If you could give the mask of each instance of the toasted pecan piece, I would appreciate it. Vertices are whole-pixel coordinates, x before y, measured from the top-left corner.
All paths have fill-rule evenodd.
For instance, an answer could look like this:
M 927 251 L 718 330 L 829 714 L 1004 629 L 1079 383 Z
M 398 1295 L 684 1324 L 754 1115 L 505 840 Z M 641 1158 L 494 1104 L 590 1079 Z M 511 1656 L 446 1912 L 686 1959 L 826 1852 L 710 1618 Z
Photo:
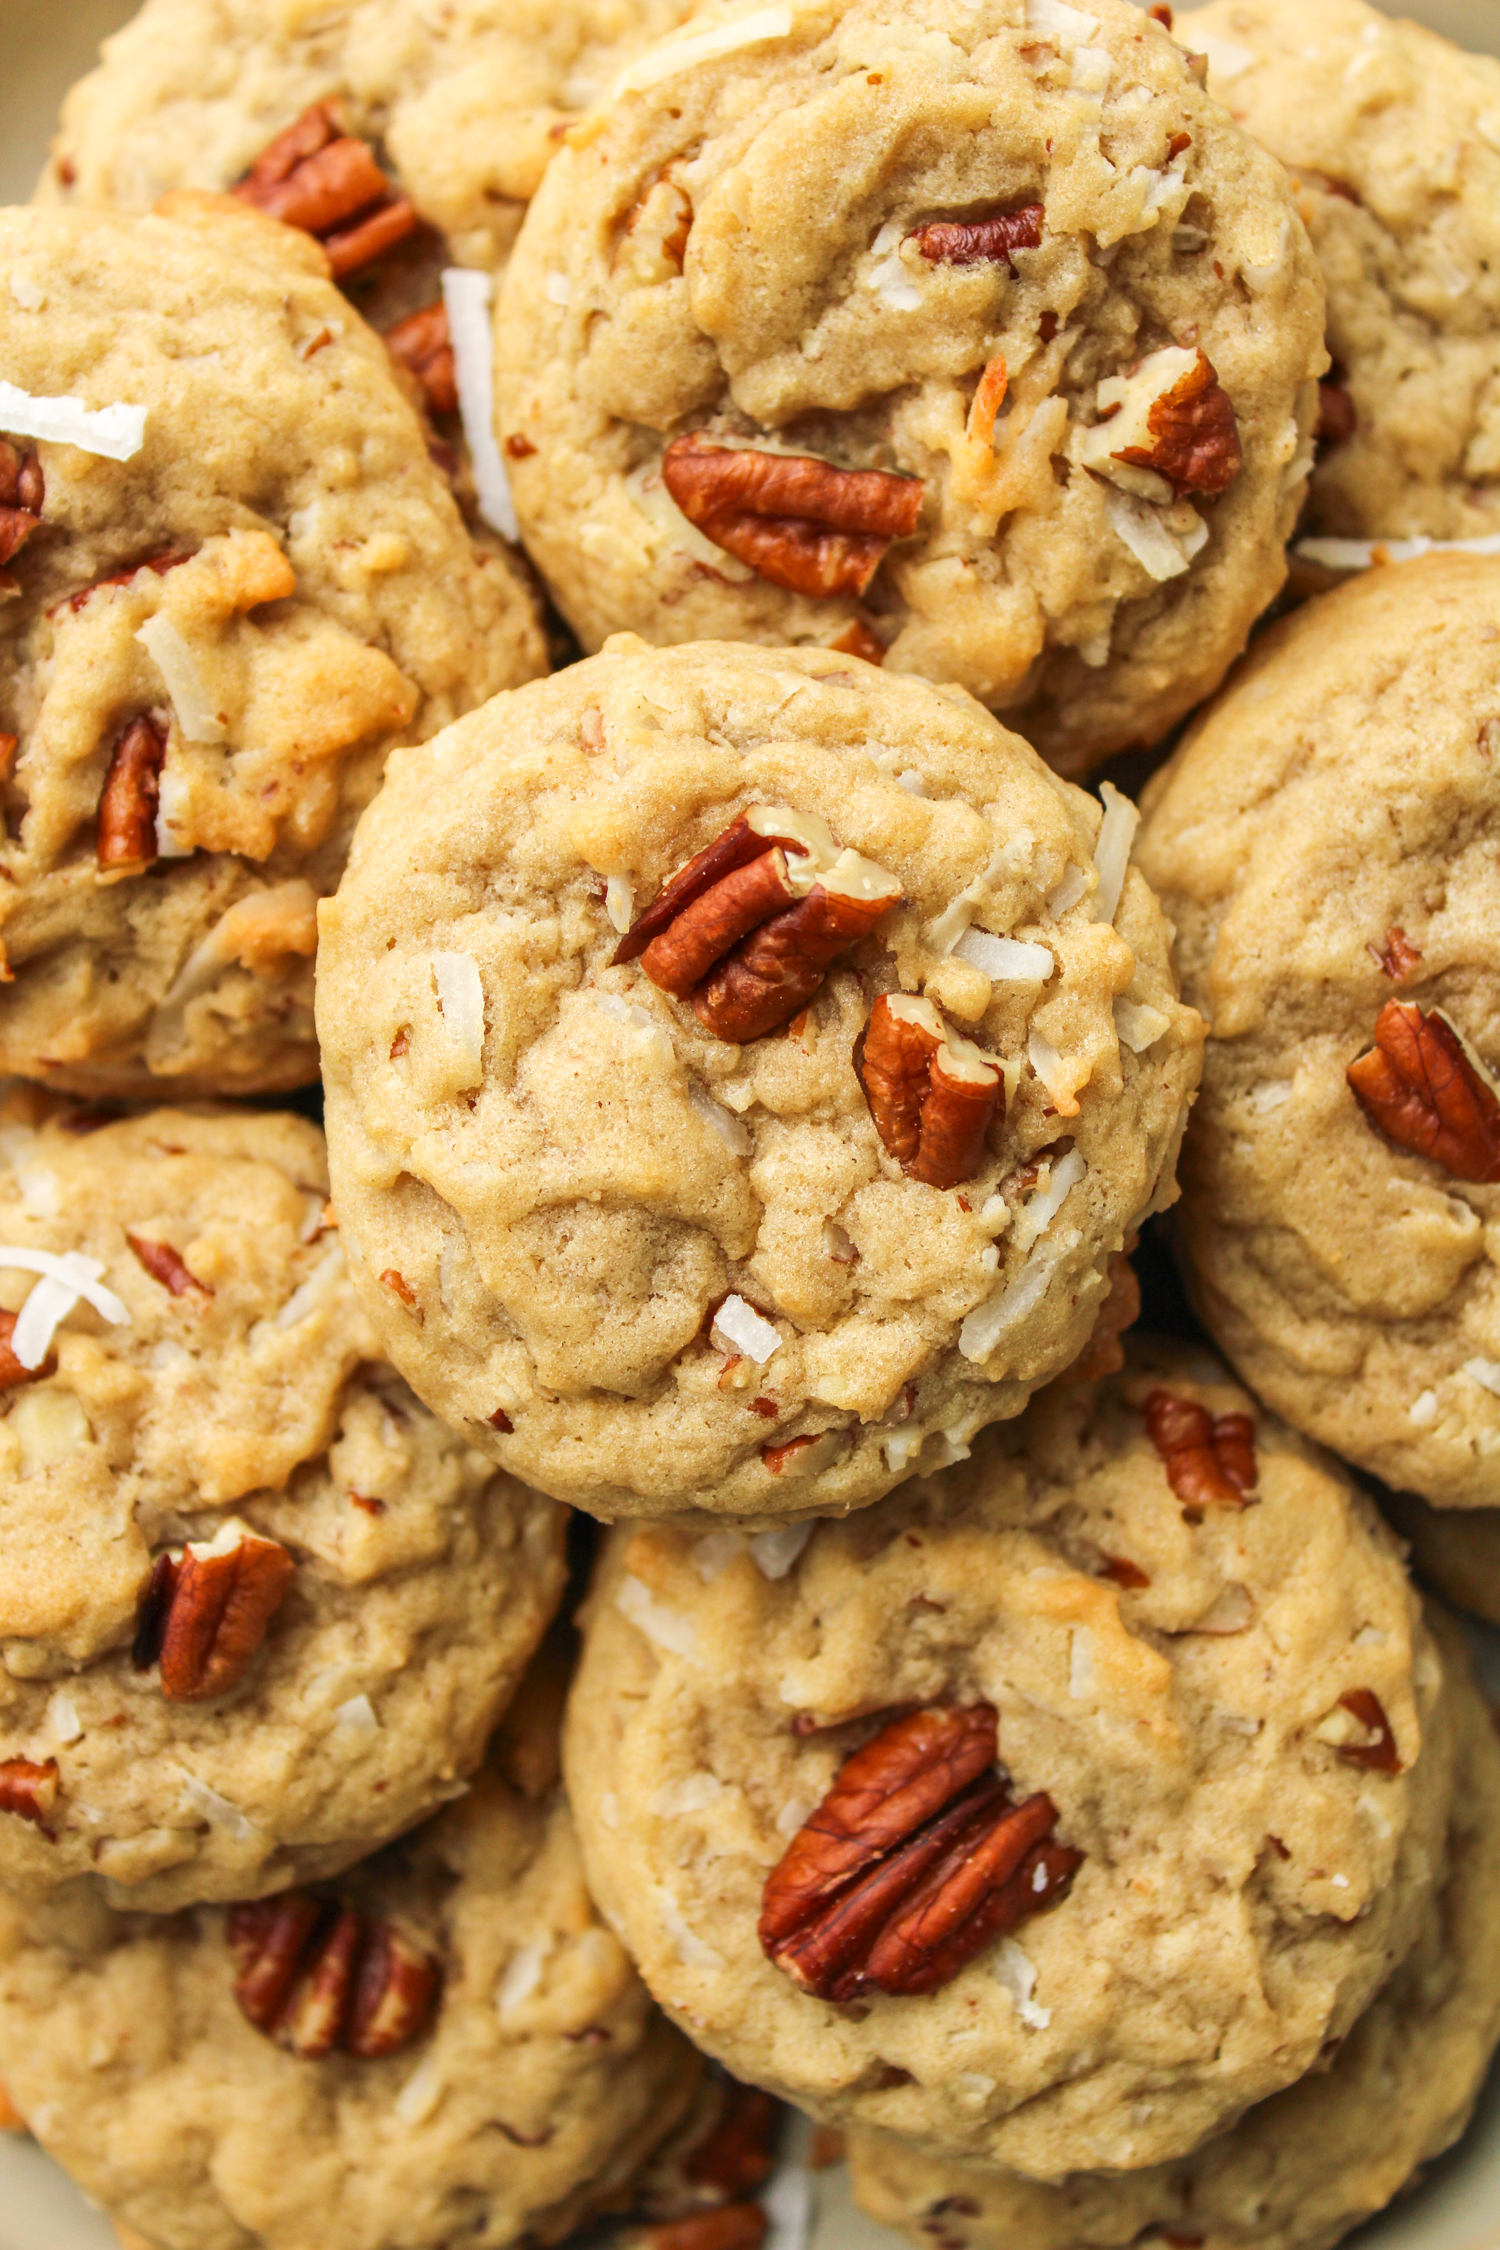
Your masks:
M 1500 1182 L 1500 1099 L 1473 1065 L 1456 1030 L 1444 1015 L 1392 999 L 1383 1006 L 1375 1024 L 1375 1045 L 1347 1067 L 1347 1080 L 1369 1122 L 1397 1146 L 1437 1163 L 1453 1177 L 1475 1185 Z
M 675 504 L 704 535 L 772 584 L 817 598 L 863 595 L 894 539 L 912 536 L 920 516 L 925 488 L 920 480 L 881 470 L 846 470 L 812 456 L 778 454 L 719 444 L 699 431 L 672 440 L 662 457 L 662 479 Z
M 1163 1463 L 1172 1490 L 1182 1502 L 1191 1521 L 1208 1505 L 1242 1507 L 1258 1482 L 1254 1445 L 1254 1425 L 1251 1416 L 1238 1412 L 1212 1417 L 1203 1406 L 1159 1388 L 1148 1395 L 1143 1408 L 1147 1431 Z
M 429 411 L 435 415 L 451 415 L 458 411 L 456 363 L 446 305 L 439 300 L 406 317 L 385 332 L 385 342 L 392 355 L 417 378 L 422 387 Z
M 880 995 L 874 1003 L 859 1062 L 859 1075 L 881 1141 L 913 1178 L 946 1190 L 973 1176 L 983 1161 L 988 1129 L 1003 1100 L 1003 1077 L 997 1064 L 972 1042 L 949 1030 L 932 1001 L 910 995 Z
M 983 262 L 1006 264 L 1014 274 L 1014 258 L 1016 251 L 1040 246 L 1045 215 L 1043 205 L 1034 202 L 1010 213 L 997 214 L 975 221 L 932 221 L 918 227 L 907 237 L 929 263 L 965 265 Z
M 286 1549 L 231 1522 L 211 1543 L 189 1544 L 179 1557 L 168 1554 L 157 1559 L 138 1615 L 132 1660 L 139 1671 L 159 1662 L 163 1695 L 171 1701 L 202 1701 L 226 1692 L 245 1675 L 291 1585 L 296 1569 Z
M 371 1918 L 338 1899 L 322 1900 L 300 1891 L 230 1907 L 227 1932 L 236 1963 L 235 1998 L 247 2020 L 303 2060 L 321 2059 L 338 2049 L 361 2060 L 392 2055 L 419 2037 L 430 2021 L 442 1977 L 434 1956 L 390 1922 Z
M 139 873 L 155 863 L 158 856 L 156 826 L 161 774 L 169 745 L 166 727 L 153 715 L 141 714 L 131 721 L 118 738 L 112 751 L 98 808 L 96 855 L 99 868 L 116 874 Z
M 367 143 L 343 132 L 335 104 L 316 102 L 271 142 L 231 193 L 274 218 L 312 234 L 324 244 L 336 279 L 342 280 L 366 267 L 417 230 L 421 220 L 409 199 L 395 192 Z
M 0 1762 L 0 1813 L 10 1813 L 34 1825 L 51 1840 L 48 1818 L 60 1792 L 60 1769 L 55 1758 L 37 1762 L 18 1756 Z

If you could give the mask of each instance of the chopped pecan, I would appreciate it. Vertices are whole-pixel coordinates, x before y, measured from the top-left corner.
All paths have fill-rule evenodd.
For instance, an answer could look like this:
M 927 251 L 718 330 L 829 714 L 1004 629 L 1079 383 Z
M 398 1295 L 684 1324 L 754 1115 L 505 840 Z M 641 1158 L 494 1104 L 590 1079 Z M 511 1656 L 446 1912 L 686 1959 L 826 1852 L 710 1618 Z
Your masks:
M 34 1381 L 54 1371 L 55 1359 L 50 1353 L 42 1364 L 34 1368 L 25 1368 L 16 1356 L 11 1341 L 19 1315 L 8 1311 L 0 1311 L 0 1390 L 5 1390 Z
M 29 1822 L 50 1838 L 48 1819 L 59 1795 L 60 1769 L 55 1759 L 36 1762 L 18 1756 L 0 1762 L 0 1812 L 13 1814 Z
M 1318 446 L 1323 449 L 1332 449 L 1348 441 L 1357 427 L 1357 413 L 1353 398 L 1336 376 L 1330 375 L 1319 382 L 1319 411 L 1315 436 Z
M 227 1932 L 236 1962 L 235 1998 L 246 2019 L 302 2059 L 319 2059 L 339 2049 L 362 2060 L 392 2055 L 419 2037 L 430 2019 L 441 1979 L 436 1960 L 388 1921 L 373 1920 L 344 1903 L 292 1892 L 230 1907 Z
M 409 1309 L 415 1307 L 417 1302 L 416 1292 L 397 1269 L 385 1269 L 379 1277 L 380 1284 L 392 1294 Z
M 1113 449 L 1113 458 L 1164 477 L 1179 496 L 1190 491 L 1215 496 L 1228 488 L 1240 470 L 1242 454 L 1233 405 L 1207 356 L 1199 349 L 1191 366 L 1152 400 L 1145 413 L 1150 442 Z
M 1169 32 L 1173 29 L 1173 10 L 1166 0 L 1154 0 L 1154 4 L 1147 9 L 1148 18 Z
M 828 970 L 903 894 L 898 880 L 854 852 L 839 850 L 821 822 L 783 808 L 750 807 L 664 886 L 621 941 L 612 958 L 614 966 L 640 957 L 643 969 L 658 987 L 690 1002 L 702 1023 L 717 1037 L 742 1043 L 775 1030 L 795 1016 L 820 988 Z
M 162 1691 L 169 1701 L 200 1701 L 222 1694 L 238 1682 L 263 1643 L 269 1625 L 290 1587 L 296 1566 L 282 1545 L 228 1525 L 212 1543 L 189 1544 L 179 1557 L 163 1554 L 155 1564 L 138 1619 L 132 1658 L 138 1670 L 160 1663 Z
M 997 1064 L 973 1043 L 948 1030 L 933 1002 L 909 995 L 880 995 L 874 1004 L 857 1068 L 881 1142 L 915 1179 L 946 1190 L 973 1176 L 983 1161 L 987 1131 L 1003 1099 L 1003 1079 Z
M 1436 1162 L 1453 1177 L 1475 1185 L 1500 1182 L 1500 1100 L 1474 1066 L 1452 1024 L 1438 1012 L 1425 1012 L 1415 1004 L 1391 1000 L 1383 1006 L 1375 1024 L 1375 1046 L 1347 1067 L 1346 1077 L 1369 1122 L 1399 1147 Z
M 1368 1770 L 1390 1775 L 1398 1774 L 1402 1768 L 1394 1732 L 1383 1706 L 1372 1690 L 1358 1687 L 1339 1697 L 1340 1705 L 1364 1727 L 1373 1739 L 1365 1744 L 1342 1744 L 1336 1754 L 1348 1762 Z
M 1124 1590 L 1147 1590 L 1152 1582 L 1150 1577 L 1129 1559 L 1106 1554 L 1102 1558 L 1102 1566 L 1105 1576 Z
M 766 2214 L 759 2204 L 745 2200 L 692 2212 L 680 2218 L 651 2222 L 625 2229 L 620 2250 L 759 2250 L 769 2228 Z
M 140 873 L 158 858 L 156 828 L 160 781 L 168 745 L 167 729 L 153 716 L 141 714 L 126 727 L 114 745 L 98 807 L 96 856 L 99 867 L 117 873 Z
M 852 655 L 877 666 L 883 665 L 887 651 L 885 644 L 863 620 L 856 618 L 829 645 L 829 652 Z
M 1191 1520 L 1197 1520 L 1206 1505 L 1241 1507 L 1257 1484 L 1253 1418 L 1238 1412 L 1213 1417 L 1200 1405 L 1158 1388 L 1148 1395 L 1143 1409 L 1148 1434 L 1163 1462 L 1169 1482 Z
M 1141 1289 L 1128 1255 L 1122 1252 L 1112 1256 L 1109 1265 L 1109 1289 L 1097 1316 L 1091 1335 L 1079 1357 L 1056 1380 L 1067 1383 L 1099 1380 L 1118 1371 L 1125 1362 L 1120 1338 L 1139 1319 L 1141 1308 Z M 1133 1236 L 1126 1249 L 1135 1245 Z
M 10 563 L 41 527 L 46 482 L 36 452 L 23 453 L 10 439 L 0 438 L 0 566 Z M 0 584 L 13 590 L 16 582 L 9 572 L 0 567 Z
M 157 575 L 164 575 L 193 559 L 190 551 L 173 551 L 148 556 L 82 588 L 67 598 L 65 606 L 74 613 L 81 611 L 93 596 L 99 592 L 127 585 L 143 570 L 149 570 Z
M 663 455 L 661 477 L 675 504 L 704 535 L 774 585 L 815 597 L 862 595 L 892 542 L 915 532 L 925 490 L 921 480 L 878 470 L 844 470 L 817 458 L 720 445 L 697 431 L 673 440 Z
M 763 1950 L 797 1983 L 822 1999 L 846 2000 L 868 1989 L 908 1995 L 930 1991 L 952 1978 L 995 1934 L 1062 1893 L 1081 1856 L 1049 1840 L 1057 1810 L 1044 1794 L 1015 1805 L 994 1766 L 998 1721 L 991 1705 L 921 1710 L 893 1721 L 844 1764 L 832 1788 L 766 1881 L 759 1930 Z
M 169 1244 L 152 1240 L 127 1232 L 125 1241 L 147 1273 L 175 1297 L 194 1292 L 206 1297 L 214 1293 L 210 1287 L 193 1275 L 180 1254 Z
M 763 2186 L 775 2164 L 775 2142 L 781 2120 L 781 2108 L 775 2098 L 761 2089 L 730 2081 L 725 2084 L 722 2105 L 710 2131 L 682 2159 L 683 2176 L 694 2188 L 736 2202 Z
M 1408 939 L 1404 930 L 1397 925 L 1387 930 L 1384 946 L 1380 949 L 1371 944 L 1367 949 L 1382 971 L 1392 982 L 1400 982 L 1423 964 L 1423 955 Z
M 271 217 L 315 235 L 327 251 L 335 278 L 341 281 L 374 261 L 414 232 L 421 222 L 409 198 L 395 193 L 366 141 L 344 134 L 332 103 L 315 103 L 271 142 L 232 193 Z
M 458 410 L 456 366 L 446 305 L 440 300 L 403 319 L 385 332 L 385 343 L 397 361 L 415 375 L 422 386 L 429 410 L 436 415 L 451 415 Z
M 1014 274 L 1014 255 L 1018 250 L 1039 247 L 1045 213 L 1042 204 L 1032 203 L 1016 211 L 970 222 L 936 221 L 922 225 L 905 239 L 914 243 L 922 257 L 931 263 L 966 265 L 983 262 L 1005 263 Z

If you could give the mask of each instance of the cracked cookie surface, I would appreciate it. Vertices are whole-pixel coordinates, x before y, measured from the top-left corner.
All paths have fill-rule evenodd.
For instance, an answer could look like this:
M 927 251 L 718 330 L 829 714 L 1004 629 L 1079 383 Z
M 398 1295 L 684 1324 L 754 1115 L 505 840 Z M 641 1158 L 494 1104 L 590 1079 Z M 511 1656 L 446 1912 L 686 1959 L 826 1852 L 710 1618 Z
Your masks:
M 1322 353 L 1322 284 L 1281 170 L 1206 98 L 1172 40 L 1121 0 L 1084 11 L 1042 0 L 919 0 L 895 21 L 879 0 L 796 8 L 715 7 L 633 65 L 563 150 L 529 210 L 497 320 L 498 393 L 517 508 L 537 563 L 587 648 L 624 626 L 657 641 L 718 637 L 858 647 L 896 669 L 963 683 L 1068 771 L 1160 734 L 1217 682 L 1284 576 L 1282 550 L 1304 488 Z
M 337 898 L 323 907 L 318 1004 L 337 1201 L 354 1279 L 387 1350 L 421 1396 L 520 1477 L 606 1517 L 699 1509 L 769 1519 L 863 1506 L 919 1466 L 934 1467 L 1079 1355 L 1110 1287 L 1110 1260 L 1143 1213 L 1172 1199 L 1174 1149 L 1195 1079 L 1200 1025 L 1176 1000 L 1165 922 L 1127 857 L 1133 810 L 1116 796 L 1107 815 L 964 695 L 826 654 L 720 645 L 654 651 L 622 635 L 600 656 L 489 706 L 422 751 L 393 760 Z M 803 929 L 825 880 L 866 934 L 835 932 L 820 972 L 774 936 Z M 662 886 L 710 850 L 730 870 L 644 947 Z M 876 1082 L 874 1019 L 903 1010 L 893 1041 L 914 1050 Z M 808 890 L 798 903 L 751 897 L 762 880 Z M 892 1153 L 912 1127 L 920 1178 Z
M 1182 2155 L 1315 2065 L 1326 2040 L 1341 2038 L 1416 1939 L 1451 1811 L 1454 1696 L 1389 1532 L 1339 1468 L 1260 1410 L 1204 1354 L 1135 1346 L 1120 1377 L 1046 1391 L 1021 1420 L 984 1433 L 969 1459 L 797 1544 L 657 1527 L 612 1532 L 585 1611 L 585 1647 L 565 1730 L 565 1764 L 594 1892 L 660 2001 L 712 2055 L 831 2122 L 890 2131 L 938 2154 L 1054 2179 L 1083 2166 L 1134 2168 Z M 990 1942 L 936 1989 L 867 1990 L 848 2006 L 815 1997 L 765 1957 L 757 1933 L 769 1873 L 816 1812 L 844 1763 L 893 1715 L 985 1705 L 998 1714 L 999 1759 L 1017 1798 L 1050 1797 L 1057 1841 L 1082 1856 L 1066 1896 Z M 1234 1418 L 1248 1418 L 1250 1492 L 1212 1498 L 1157 1442 L 1162 1396 L 1224 1443 Z
M 0 927 L 8 968 L 0 1000 L 0 1067 L 90 1094 L 266 1091 L 317 1077 L 311 1006 L 316 897 L 335 886 L 356 814 L 374 793 L 390 746 L 424 738 L 493 692 L 544 668 L 530 597 L 504 561 L 472 543 L 381 345 L 330 283 L 321 248 L 252 212 L 188 205 L 173 220 L 20 209 L 0 218 L 0 351 L 8 382 L 32 398 L 144 414 L 138 449 L 119 460 L 69 441 L 15 439 L 12 500 L 42 486 L 38 524 L 5 542 L 15 593 L 0 619 L 0 791 L 6 817 Z
M 1361 0 L 1215 0 L 1178 18 L 1177 37 L 1208 50 L 1210 93 L 1287 168 L 1326 281 L 1332 378 L 1342 396 L 1326 401 L 1323 439 L 1302 529 L 1313 534 L 1373 539 L 1422 535 L 1445 540 L 1495 535 L 1500 520 L 1500 60 L 1468 54 L 1418 23 L 1398 21 Z
M 1175 925 L 1185 991 L 1211 1023 L 1202 1088 L 1185 1149 L 1179 1225 L 1204 1319 L 1254 1391 L 1295 1425 L 1387 1483 L 1448 1507 L 1492 1508 L 1500 1497 L 1500 1111 L 1490 1076 L 1500 1064 L 1500 931 L 1493 906 L 1500 813 L 1500 561 L 1447 554 L 1378 570 L 1308 606 L 1268 634 L 1147 791 L 1139 854 Z
M 349 1283 L 328 1196 L 322 1135 L 298 1117 L 163 1109 L 110 1125 L 72 1111 L 39 1123 L 16 1101 L 0 1128 L 0 1278 L 6 1334 L 0 1377 L 0 1656 L 0 1872 L 10 1890 L 34 1894 L 91 1874 L 115 1897 L 161 1911 L 206 1898 L 244 1897 L 337 1871 L 433 1809 L 471 1768 L 563 1593 L 563 1510 L 500 1473 L 422 1407 L 383 1360 Z M 59 1289 L 35 1371 L 19 1365 L 31 1297 Z M 32 1768 L 39 1820 L 17 1807 L 9 1785 Z
M 386 2058 L 284 2051 L 237 2006 L 232 1916 L 211 1908 L 170 1918 L 118 1913 L 77 1892 L 26 1915 L 8 1901 L 0 1918 L 0 2050 L 33 2132 L 110 2214 L 163 2250 L 303 2250 L 313 2238 L 336 2250 L 439 2250 L 459 2239 L 484 2247 L 558 2239 L 621 2192 L 693 2098 L 702 2066 L 685 2040 L 665 2023 L 587 1895 L 567 1803 L 556 1785 L 555 1708 L 550 1731 L 504 1729 L 467 1798 L 340 1881 L 337 1897 L 369 1917 L 391 1923 L 441 1978 L 424 2025 Z
M 1148 2235 L 1167 2241 L 1187 2237 L 1204 2250 L 1325 2250 L 1387 2205 L 1458 2138 L 1468 2121 L 1500 2033 L 1500 1899 L 1493 1872 L 1500 1841 L 1500 1760 L 1491 1713 L 1471 1685 L 1460 1688 L 1455 1798 L 1444 1873 L 1426 1907 L 1416 1945 L 1350 2031 L 1331 2063 L 1246 2114 L 1236 2127 L 1183 2162 L 1122 2176 L 1078 2174 L 1054 2186 L 938 2162 L 883 2136 L 854 2134 L 849 2149 L 855 2195 L 871 2216 L 902 2229 L 925 2250 L 935 2237 L 958 2250 L 1118 2250 Z

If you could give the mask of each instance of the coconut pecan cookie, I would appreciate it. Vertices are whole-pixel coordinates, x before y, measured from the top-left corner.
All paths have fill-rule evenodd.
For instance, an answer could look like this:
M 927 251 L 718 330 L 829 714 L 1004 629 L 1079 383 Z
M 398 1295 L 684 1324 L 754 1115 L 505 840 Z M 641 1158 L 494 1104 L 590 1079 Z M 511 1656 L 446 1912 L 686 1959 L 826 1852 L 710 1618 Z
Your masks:
M 381 346 L 328 281 L 321 249 L 250 211 L 141 219 L 23 209 L 0 216 L 0 433 L 0 544 L 7 578 L 0 647 L 0 945 L 0 1067 L 85 1092 L 232 1091 L 290 1086 L 317 1075 L 310 1005 L 317 896 L 336 884 L 355 815 L 374 792 L 389 747 L 425 737 L 491 693 L 542 668 L 532 607 L 507 564 L 473 545 Z
M 74 1112 L 31 1127 L 11 1107 L 0 1140 L 0 1502 L 0 1877 L 9 1889 L 37 1894 L 84 1874 L 100 1878 L 113 1897 L 155 1909 L 262 1892 L 335 1872 L 435 1808 L 471 1769 L 563 1591 L 562 1510 L 502 1475 L 421 1406 L 382 1359 L 346 1277 L 318 1130 L 297 1117 L 161 1110 L 111 1125 Z
M 594 1892 L 658 1999 L 711 2054 L 831 2121 L 891 2131 L 932 2152 L 1053 2179 L 1084 2166 L 1137 2168 L 1183 2154 L 1304 2073 L 1348 2028 L 1415 1941 L 1450 1813 L 1454 1698 L 1389 1534 L 1346 1477 L 1233 1387 L 1211 1359 L 1136 1347 L 1119 1377 L 1047 1391 L 1021 1421 L 986 1432 L 967 1461 L 845 1521 L 755 1539 L 658 1527 L 612 1533 L 586 1611 L 586 1643 L 565 1732 L 565 1763 Z
M 0 1914 L 0 2050 L 33 2132 L 98 2202 L 160 2250 L 380 2250 L 555 2241 L 614 2199 L 694 2099 L 703 2068 L 687 2042 L 665 2023 L 587 1895 L 567 1805 L 555 1782 L 555 1721 L 551 1736 L 508 1731 L 465 1800 L 325 1891 L 169 1918 L 120 1913 L 77 1891 L 27 1915 L 8 1900 Z
M 974 691 L 1068 771 L 1160 733 L 1215 684 L 1285 575 L 1282 554 L 1309 468 L 1324 315 L 1316 266 L 1281 171 L 1208 100 L 1179 48 L 1124 0 L 1079 9 L 1050 0 L 918 0 L 896 20 L 875 0 L 824 0 L 800 8 L 715 7 L 629 68 L 547 175 L 520 236 L 497 329 L 499 389 L 518 511 L 536 559 L 586 647 L 623 625 L 658 641 L 713 636 L 842 646 Z
M 1331 373 L 1323 386 L 1319 452 L 1303 529 L 1363 541 L 1413 535 L 1449 540 L 1500 534 L 1500 60 L 1467 54 L 1417 23 L 1395 20 L 1361 0 L 1216 0 L 1178 20 L 1177 37 L 1207 54 L 1210 91 L 1288 170 L 1326 282 Z M 1339 552 L 1319 544 L 1313 555 L 1337 564 Z
M 323 907 L 318 1003 L 336 1195 L 353 1274 L 386 1349 L 427 1403 L 525 1480 L 607 1517 L 700 1509 L 770 1520 L 865 1505 L 917 1468 L 960 1456 L 977 1427 L 1011 1413 L 1082 1351 L 1111 1284 L 1111 1258 L 1141 1214 L 1172 1199 L 1174 1150 L 1196 1074 L 1200 1025 L 1177 1001 L 1163 917 L 1127 860 L 1135 812 L 1113 791 L 1106 816 L 964 695 L 825 654 L 715 645 L 654 651 L 622 635 L 601 656 L 492 704 L 420 752 L 393 760 L 337 898 Z
M 1489 1074 L 1500 1061 L 1500 922 L 1495 913 L 1495 858 L 1500 839 L 1500 560 L 1438 555 L 1375 572 L 1318 601 L 1272 631 L 1150 787 L 1139 855 L 1176 925 L 1185 990 L 1211 1021 L 1203 1087 L 1185 1155 L 1181 1233 L 1203 1316 L 1250 1386 L 1288 1420 L 1389 1484 L 1450 1507 L 1500 1503 L 1500 1105 Z
M 1417 1943 L 1326 2065 L 1250 2112 L 1230 2131 L 1183 2161 L 1123 2175 L 1076 2173 L 1053 2187 L 979 2167 L 954 2167 L 881 2135 L 851 2135 L 849 2154 L 856 2198 L 873 2217 L 905 2230 L 923 2250 L 1119 2250 L 1141 2240 L 1213 2250 L 1325 2250 L 1400 2194 L 1465 2129 L 1500 2033 L 1500 1892 L 1494 1873 L 1500 1842 L 1500 1753 L 1490 1712 L 1463 1676 L 1464 1662 L 1450 1633 L 1443 1647 L 1459 1668 L 1457 1777 L 1445 1872 L 1425 1908 Z

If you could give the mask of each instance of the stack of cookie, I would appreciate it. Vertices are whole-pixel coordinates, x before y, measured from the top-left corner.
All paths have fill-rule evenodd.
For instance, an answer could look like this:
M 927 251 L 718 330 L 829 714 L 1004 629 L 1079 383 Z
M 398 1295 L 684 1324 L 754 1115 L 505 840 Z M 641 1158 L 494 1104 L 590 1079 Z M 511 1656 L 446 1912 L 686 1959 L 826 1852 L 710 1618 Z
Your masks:
M 150 0 L 69 103 L 35 205 L 0 214 L 0 730 L 0 1510 L 0 2068 L 18 2113 L 141 2250 L 501 2250 L 625 2212 L 657 2250 L 760 2250 L 779 2099 L 846 2137 L 855 2196 L 926 2250 L 1328 2247 L 1461 2133 L 1500 2035 L 1500 1748 L 1457 1625 L 1418 1594 L 1380 1500 L 1445 1592 L 1500 1619 L 1500 890 L 1499 307 L 1492 308 L 1500 72 L 1350 0 L 1220 0 L 1184 22 L 1103 0 L 637 0 L 520 15 L 482 2 Z M 1141 1230 L 1155 1341 L 1132 1341 Z

